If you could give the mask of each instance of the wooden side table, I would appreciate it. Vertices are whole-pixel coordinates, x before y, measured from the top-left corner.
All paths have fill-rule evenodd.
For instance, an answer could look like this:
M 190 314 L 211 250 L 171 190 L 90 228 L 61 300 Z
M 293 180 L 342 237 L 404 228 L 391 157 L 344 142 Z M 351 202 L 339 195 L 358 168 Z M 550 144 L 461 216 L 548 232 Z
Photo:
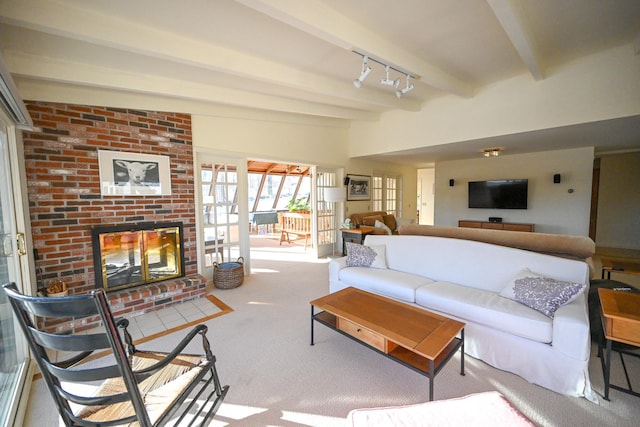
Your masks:
M 609 400 L 608 394 L 610 388 L 640 397 L 640 393 L 632 390 L 628 374 L 622 358 L 623 353 L 640 358 L 638 353 L 633 353 L 618 349 L 624 369 L 628 388 L 623 388 L 619 386 L 610 384 L 611 354 L 613 342 L 625 344 L 635 347 L 640 347 L 640 294 L 619 290 L 599 288 L 598 292 L 600 301 L 601 318 L 603 327 L 603 336 L 598 351 L 601 361 L 604 379 L 604 399 Z M 606 355 L 602 354 L 602 350 L 606 345 Z
M 604 257 L 601 258 L 602 267 L 601 278 L 604 279 L 605 277 L 605 272 L 607 275 L 607 279 L 611 279 L 611 274 L 612 272 L 631 275 L 640 276 L 640 263 L 613 259 Z
M 342 238 L 343 244 L 342 255 L 345 256 L 347 255 L 346 250 L 346 242 L 356 243 L 359 244 L 363 244 L 365 237 L 373 232 L 374 227 L 365 227 L 361 226 L 360 228 L 349 229 L 341 228 Z

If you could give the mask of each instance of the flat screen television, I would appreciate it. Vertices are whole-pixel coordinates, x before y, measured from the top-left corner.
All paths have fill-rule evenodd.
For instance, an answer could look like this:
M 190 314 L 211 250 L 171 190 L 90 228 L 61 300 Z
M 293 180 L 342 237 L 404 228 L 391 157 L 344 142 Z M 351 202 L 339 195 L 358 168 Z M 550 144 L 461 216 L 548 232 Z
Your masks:
M 468 204 L 469 208 L 497 209 L 527 209 L 528 193 L 528 179 L 510 179 L 508 180 L 472 181 L 468 183 Z

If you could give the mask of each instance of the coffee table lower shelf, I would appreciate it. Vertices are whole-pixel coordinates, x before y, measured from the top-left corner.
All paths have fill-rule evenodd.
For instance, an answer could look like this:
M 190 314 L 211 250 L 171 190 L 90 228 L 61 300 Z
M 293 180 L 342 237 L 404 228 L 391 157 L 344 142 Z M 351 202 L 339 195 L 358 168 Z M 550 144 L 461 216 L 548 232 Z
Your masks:
M 314 321 L 324 325 L 333 330 L 425 376 L 429 378 L 429 400 L 433 401 L 434 378 L 459 349 L 461 349 L 461 368 L 460 375 L 465 375 L 464 370 L 464 327 L 460 332 L 460 338 L 454 338 L 438 355 L 435 359 L 426 358 L 376 333 L 326 311 L 314 314 L 314 306 L 311 306 L 311 345 L 314 345 Z

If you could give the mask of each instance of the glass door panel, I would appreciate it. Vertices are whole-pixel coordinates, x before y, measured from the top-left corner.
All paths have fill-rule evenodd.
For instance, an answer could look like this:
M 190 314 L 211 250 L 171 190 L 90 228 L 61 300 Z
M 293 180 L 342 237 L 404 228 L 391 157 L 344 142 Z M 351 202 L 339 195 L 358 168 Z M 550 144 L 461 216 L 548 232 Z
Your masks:
M 11 422 L 22 391 L 21 385 L 27 364 L 27 355 L 22 336 L 16 327 L 10 307 L 4 292 L 0 291 L 0 426 L 4 426 Z M 17 243 L 19 237 L 16 231 L 15 214 L 11 183 L 11 171 L 9 161 L 9 149 L 6 135 L 0 131 L 0 285 L 9 282 L 16 282 L 21 287 L 19 260 L 19 250 L 24 252 L 24 247 L 19 249 Z
M 246 193 L 244 193 L 245 200 L 240 199 L 239 175 L 238 171 L 239 163 L 227 163 L 220 161 L 199 160 L 199 169 L 203 212 L 202 227 L 204 246 L 204 270 L 202 274 L 209 278 L 213 278 L 213 268 L 215 263 L 235 261 L 242 255 L 247 263 L 248 250 L 241 249 L 249 244 L 241 245 L 241 242 L 248 238 L 248 216 L 246 212 Z M 241 205 L 245 211 L 243 216 L 241 213 Z M 247 224 L 244 228 L 239 225 Z
M 321 169 L 317 168 L 317 174 L 316 185 L 317 205 L 316 209 L 318 225 L 317 224 L 318 255 L 322 256 L 330 253 L 335 254 L 341 253 L 342 248 L 338 246 L 340 225 L 342 221 L 342 206 L 338 203 L 325 201 L 324 194 L 324 189 L 330 187 L 337 187 L 343 185 L 337 181 L 337 175 L 334 171 Z

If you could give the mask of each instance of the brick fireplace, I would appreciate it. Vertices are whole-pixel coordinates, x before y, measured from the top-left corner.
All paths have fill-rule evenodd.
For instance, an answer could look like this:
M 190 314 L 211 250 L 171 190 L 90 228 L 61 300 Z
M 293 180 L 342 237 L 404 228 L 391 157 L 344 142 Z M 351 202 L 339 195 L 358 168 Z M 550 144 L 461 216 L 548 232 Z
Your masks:
M 25 102 L 38 130 L 23 133 L 29 205 L 38 288 L 43 290 L 51 280 L 62 279 L 68 286 L 70 295 L 87 293 L 95 289 L 94 255 L 92 247 L 92 229 L 97 227 L 131 225 L 149 222 L 180 222 L 182 225 L 184 276 L 111 292 L 108 297 L 115 316 L 132 316 L 203 296 L 207 279 L 197 273 L 196 233 L 195 220 L 196 211 L 191 122 L 191 116 L 186 114 L 40 102 Z M 171 195 L 154 195 L 134 196 L 124 195 L 102 196 L 98 160 L 98 150 L 168 156 L 170 160 Z M 75 329 L 89 328 L 93 325 L 70 325 Z M 58 329 L 70 328 L 66 325 L 47 325 Z

